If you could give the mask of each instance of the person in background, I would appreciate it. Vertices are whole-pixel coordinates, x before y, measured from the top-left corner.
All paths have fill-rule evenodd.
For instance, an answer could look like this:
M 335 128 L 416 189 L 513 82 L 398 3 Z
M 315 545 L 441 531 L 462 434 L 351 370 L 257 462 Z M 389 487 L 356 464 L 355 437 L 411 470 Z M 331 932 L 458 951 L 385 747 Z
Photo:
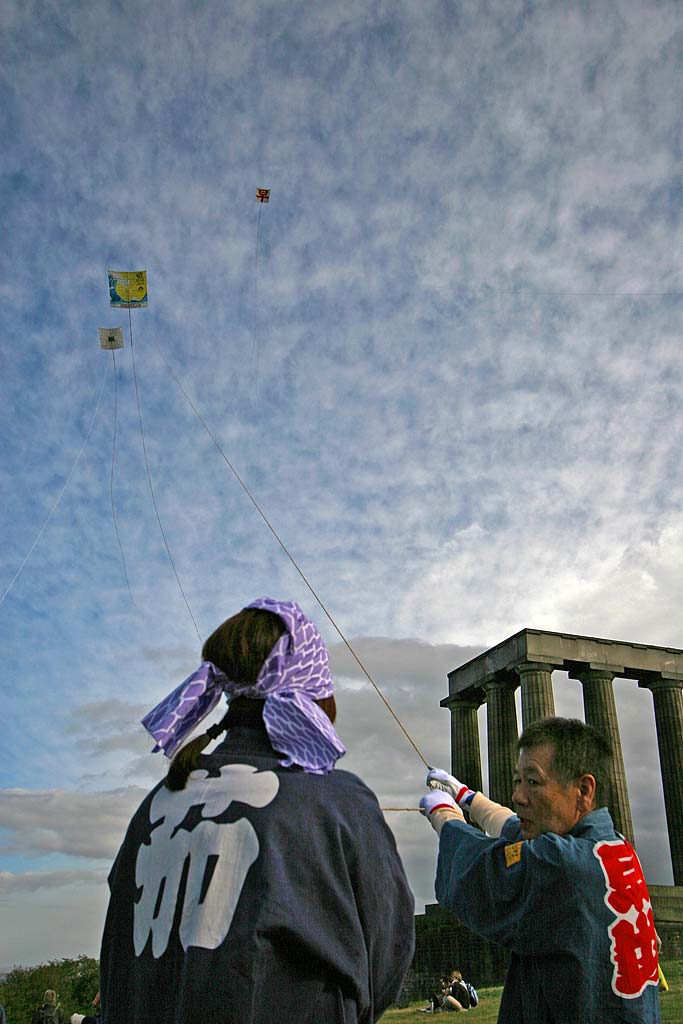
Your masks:
M 438 986 L 434 986 L 428 998 L 429 1002 L 429 1006 L 419 1010 L 419 1012 L 432 1014 L 442 1011 L 445 996 L 449 989 L 449 979 L 441 977 Z
M 463 1012 L 470 1009 L 470 997 L 468 989 L 463 981 L 462 974 L 459 970 L 455 970 L 451 975 L 448 986 L 448 990 L 444 998 L 443 1005 L 444 1009 L 459 1012 Z
M 439 768 L 428 773 L 429 792 L 419 801 L 440 839 L 435 889 L 438 903 L 453 910 L 470 930 L 513 951 L 498 1016 L 499 1024 L 547 1024 L 565 1020 L 577 1024 L 659 1024 L 657 940 L 650 899 L 640 863 L 631 845 L 615 829 L 606 806 L 611 749 L 597 730 L 575 719 L 549 718 L 530 724 L 520 736 L 512 799 L 514 811 L 496 804 Z
M 154 788 L 135 813 L 109 877 L 110 899 L 102 943 L 100 974 L 103 1024 L 186 1024 L 189 1020 L 215 1024 L 371 1024 L 395 1001 L 412 958 L 414 942 L 413 899 L 393 838 L 372 792 L 353 774 L 334 768 L 345 749 L 334 728 L 336 708 L 327 651 L 317 628 L 296 603 L 260 598 L 221 624 L 203 645 L 203 665 L 142 720 L 169 757 L 225 693 L 230 703 L 225 717 L 176 753 L 165 780 Z M 224 733 L 224 740 L 207 755 L 204 748 Z
M 44 993 L 42 1006 L 34 1011 L 32 1015 L 32 1024 L 64 1024 L 64 1016 L 58 1001 L 56 991 L 47 989 Z

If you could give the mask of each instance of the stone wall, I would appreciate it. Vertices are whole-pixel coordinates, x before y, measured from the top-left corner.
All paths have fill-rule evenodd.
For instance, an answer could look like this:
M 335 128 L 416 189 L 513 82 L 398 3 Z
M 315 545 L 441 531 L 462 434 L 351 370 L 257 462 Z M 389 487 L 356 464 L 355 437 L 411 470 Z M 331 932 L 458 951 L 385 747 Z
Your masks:
M 648 885 L 652 904 L 656 927 L 662 941 L 662 959 L 666 960 L 683 958 L 683 886 L 668 886 Z

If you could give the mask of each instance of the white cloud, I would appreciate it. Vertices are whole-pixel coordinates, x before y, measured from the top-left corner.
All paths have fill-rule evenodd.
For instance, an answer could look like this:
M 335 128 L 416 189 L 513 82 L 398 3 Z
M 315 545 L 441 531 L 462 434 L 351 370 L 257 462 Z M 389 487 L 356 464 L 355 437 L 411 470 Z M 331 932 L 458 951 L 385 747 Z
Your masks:
M 78 857 L 113 860 L 133 812 L 147 791 L 131 786 L 126 788 L 90 793 L 64 791 L 58 789 L 48 790 L 0 789 L 0 829 L 5 833 L 4 854 L 22 854 L 29 857 L 58 853 Z
M 0 871 L 0 898 L 16 893 L 25 892 L 33 892 L 43 889 L 60 889 L 66 886 L 81 885 L 102 884 L 106 879 L 107 871 L 81 870 L 61 870 L 57 871 L 28 871 L 20 873 L 14 873 L 6 871 Z

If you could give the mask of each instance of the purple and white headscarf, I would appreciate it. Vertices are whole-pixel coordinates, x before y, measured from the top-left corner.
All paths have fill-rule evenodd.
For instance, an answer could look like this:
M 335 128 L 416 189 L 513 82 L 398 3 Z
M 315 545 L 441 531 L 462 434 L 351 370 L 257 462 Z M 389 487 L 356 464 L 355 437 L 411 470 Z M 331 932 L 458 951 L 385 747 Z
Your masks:
M 203 662 L 201 666 L 143 718 L 142 723 L 157 742 L 154 751 L 162 750 L 170 758 L 189 734 L 213 709 L 224 692 L 229 699 L 236 696 L 265 699 L 263 721 L 273 747 L 286 755 L 280 762 L 285 767 L 297 765 L 312 773 L 325 774 L 346 751 L 328 717 L 313 701 L 333 695 L 334 690 L 327 649 L 315 625 L 303 612 L 296 602 L 283 602 L 261 597 L 246 607 L 271 611 L 283 621 L 286 631 L 277 641 L 265 661 L 255 682 L 246 686 L 231 680 L 211 662 Z

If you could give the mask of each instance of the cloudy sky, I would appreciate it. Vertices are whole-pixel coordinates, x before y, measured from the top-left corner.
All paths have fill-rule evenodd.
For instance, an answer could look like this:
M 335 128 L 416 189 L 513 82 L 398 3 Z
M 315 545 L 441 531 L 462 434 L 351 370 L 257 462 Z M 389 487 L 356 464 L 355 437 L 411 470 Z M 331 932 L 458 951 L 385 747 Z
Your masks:
M 388 806 L 414 804 L 423 787 L 423 765 L 349 655 L 237 482 L 179 388 L 183 388 L 432 764 L 449 763 L 446 671 L 525 626 L 683 648 L 683 500 L 680 326 L 683 302 L 681 257 L 683 9 L 677 0 L 305 0 L 170 0 L 166 2 L 7 0 L 0 28 L 1 250 L 0 559 L 3 754 L 0 765 L 0 968 L 84 952 L 96 956 L 106 902 L 106 874 L 134 806 L 164 771 L 138 719 L 198 664 L 199 638 L 256 596 L 295 598 L 318 621 L 332 649 L 346 759 Z M 638 847 L 650 882 L 672 882 L 650 693 L 615 682 Z M 434 836 L 418 814 L 389 814 L 419 906 L 433 900 Z M 128 313 L 109 307 L 106 270 L 148 270 L 149 308 Z M 161 522 L 192 617 L 179 590 L 150 497 L 136 401 L 133 355 L 150 473 Z M 557 710 L 582 716 L 580 684 L 556 676 Z M 99 348 L 97 328 L 124 326 L 127 346 L 113 357 Z M 259 185 L 273 189 L 269 206 L 254 201 Z

